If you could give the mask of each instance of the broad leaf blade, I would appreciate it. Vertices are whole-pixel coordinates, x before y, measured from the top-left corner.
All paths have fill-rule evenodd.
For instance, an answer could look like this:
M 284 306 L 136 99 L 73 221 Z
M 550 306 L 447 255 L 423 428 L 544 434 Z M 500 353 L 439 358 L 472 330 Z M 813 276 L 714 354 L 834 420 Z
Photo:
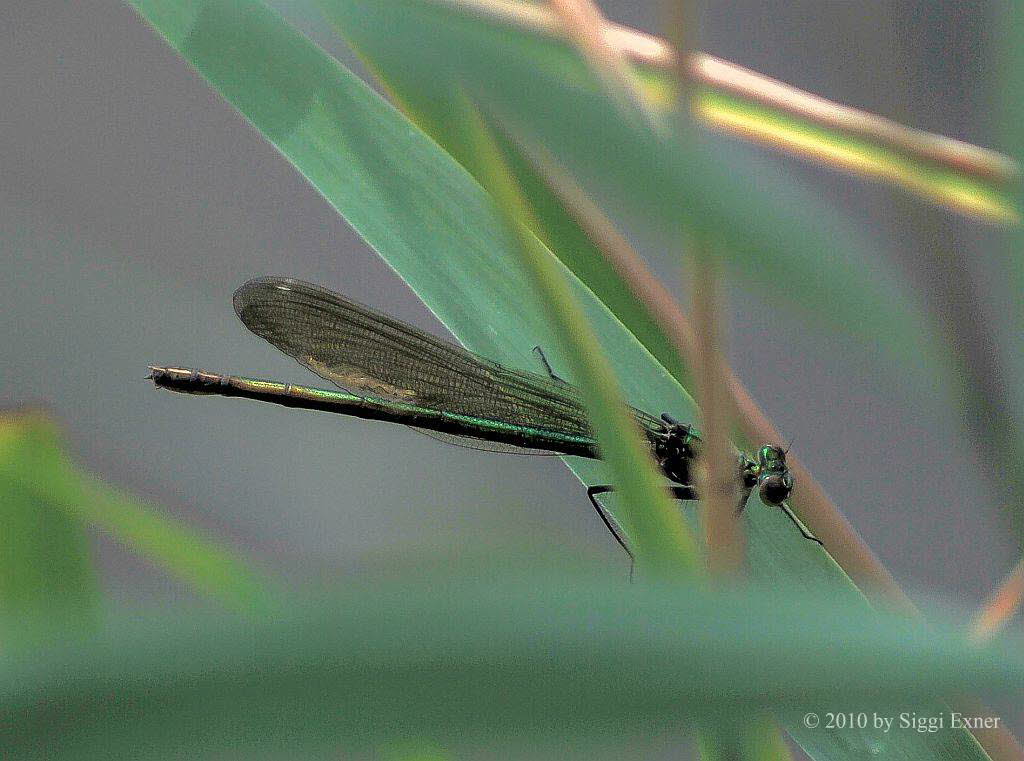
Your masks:
M 613 588 L 583 576 L 556 582 L 524 575 L 515 583 L 496 584 L 440 578 L 353 589 L 247 622 L 204 615 L 134 617 L 79 645 L 43 650 L 32 661 L 0 653 L 0 709 L 10 721 L 4 749 L 16 758 L 219 757 L 286 747 L 288 756 L 361 751 L 405 737 L 424 737 L 448 746 L 530 748 L 616 742 L 660 734 L 742 713 L 779 711 L 794 718 L 825 705 L 897 715 L 899 711 L 927 712 L 926 699 L 935 694 L 968 689 L 1018 690 L 1024 675 L 1020 638 L 979 649 L 946 623 L 927 627 L 894 617 L 869 616 L 822 597 L 782 595 L 759 589 L 718 594 L 687 586 L 624 585 Z M 892 732 L 880 738 L 874 754 L 887 759 L 925 757 L 905 741 L 913 732 Z M 970 747 L 957 739 L 962 733 L 946 730 L 932 739 L 933 758 L 971 758 Z M 864 757 L 850 747 L 829 757 Z

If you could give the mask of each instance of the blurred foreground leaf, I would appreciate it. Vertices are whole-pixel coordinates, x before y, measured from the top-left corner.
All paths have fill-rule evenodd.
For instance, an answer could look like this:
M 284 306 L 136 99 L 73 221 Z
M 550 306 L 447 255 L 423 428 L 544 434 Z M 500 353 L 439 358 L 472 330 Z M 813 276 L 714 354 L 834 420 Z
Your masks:
M 635 585 L 611 588 L 586 578 L 552 580 L 529 576 L 496 585 L 469 580 L 425 579 L 416 583 L 355 588 L 282 611 L 283 616 L 245 620 L 207 615 L 136 616 L 87 641 L 38 652 L 32 660 L 0 654 L 0 708 L 10 732 L 4 750 L 16 758 L 209 757 L 286 748 L 289 757 L 312 751 L 349 751 L 381 746 L 397 737 L 419 737 L 452 746 L 527 747 L 553 742 L 605 742 L 674 732 L 699 722 L 723 722 L 740 712 L 773 711 L 796 717 L 810 710 L 920 711 L 934 695 L 964 690 L 1020 690 L 1024 670 L 1020 638 L 977 649 L 948 625 L 926 628 L 896 617 L 866 615 L 821 597 L 780 595 L 764 590 L 713 593 L 688 586 Z M 905 740 L 915 732 L 893 729 L 879 744 L 881 758 L 910 758 Z M 932 758 L 965 758 L 958 732 L 946 730 L 936 735 L 944 751 Z
M 439 0 L 397 0 L 382 4 L 357 0 L 322 0 L 329 17 L 416 116 L 423 113 L 439 141 L 471 167 L 458 119 L 445 119 L 443 112 L 452 108 L 454 89 L 461 87 L 516 138 L 543 148 L 572 173 L 593 197 L 636 220 L 660 242 L 682 242 L 690 231 L 701 230 L 717 243 L 737 285 L 759 289 L 773 301 L 798 308 L 818 325 L 829 325 L 871 347 L 880 346 L 902 360 L 900 374 L 916 369 L 918 382 L 933 388 L 935 375 L 948 371 L 941 344 L 930 332 L 917 300 L 906 291 L 882 255 L 849 220 L 781 170 L 740 161 L 736 149 L 688 128 L 681 118 L 666 115 L 663 130 L 650 130 L 647 121 L 601 90 L 579 56 L 566 43 L 494 20 L 456 3 Z
M 267 584 L 241 557 L 196 533 L 185 524 L 165 517 L 141 501 L 115 490 L 75 466 L 64 452 L 56 426 L 41 416 L 25 415 L 0 421 L 0 494 L 3 498 L 4 516 L 14 530 L 4 536 L 4 543 L 12 545 L 2 561 L 9 575 L 1 582 L 5 597 L 54 596 L 57 592 L 71 600 L 89 600 L 94 584 L 87 560 L 83 527 L 98 528 L 141 556 L 186 582 L 189 586 L 238 610 L 255 610 L 268 603 Z
M 1000 75 L 1000 123 L 1003 146 L 1017 162 L 1024 160 L 1024 3 L 1014 0 L 1000 5 L 995 22 L 994 68 Z M 1024 443 L 1020 438 L 1024 423 L 1024 322 L 1024 252 L 1024 226 L 1018 225 L 1009 236 L 998 242 L 1002 247 L 1002 255 L 998 260 L 1001 275 L 1007 285 L 1009 313 L 1002 322 L 1007 348 L 1003 360 L 1011 375 L 1004 384 L 1013 406 L 1017 451 L 1024 451 Z M 1024 507 L 1018 499 L 1005 506 L 1015 518 L 1018 532 L 1024 536 Z M 1024 187 L 1017 185 L 1017 203 L 1024 203 Z M 1005 429 L 1007 421 L 995 420 L 994 425 Z M 1016 468 L 1019 473 L 1020 462 L 1018 458 Z

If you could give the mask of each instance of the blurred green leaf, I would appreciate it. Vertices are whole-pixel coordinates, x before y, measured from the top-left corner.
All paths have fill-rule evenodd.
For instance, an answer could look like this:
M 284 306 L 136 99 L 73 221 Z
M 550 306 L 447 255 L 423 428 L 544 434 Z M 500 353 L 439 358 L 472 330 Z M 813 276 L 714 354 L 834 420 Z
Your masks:
M 994 70 L 999 73 L 1000 95 L 1000 123 L 1003 146 L 1017 162 L 1024 160 L 1024 4 L 1016 0 L 999 4 L 999 13 L 995 19 Z M 1002 321 L 1008 349 L 1000 359 L 1011 375 L 1002 385 L 1010 399 L 1013 411 L 1013 428 L 1006 433 L 1015 436 L 1014 449 L 1019 452 L 1024 450 L 1021 434 L 1024 427 L 1024 302 L 1020 296 L 1024 291 L 1024 226 L 1018 225 L 1002 241 L 1001 273 L 1007 284 L 1010 312 Z M 1024 507 L 1018 498 L 1005 505 L 1009 513 L 1014 516 L 1019 536 L 1024 536 Z M 1024 186 L 1016 187 L 1018 205 L 1024 204 Z M 998 430 L 1006 430 L 1008 421 L 996 419 L 994 423 Z M 1017 487 L 1017 496 L 1024 492 L 1024 487 L 1017 483 L 1019 476 L 1009 475 Z M 1020 459 L 1016 460 L 1014 473 L 1020 474 Z
M 1019 162 L 1024 156 L 1024 93 L 1024 5 L 1018 0 L 1012 0 L 1000 5 L 1001 15 L 995 19 L 996 39 L 994 69 L 999 73 L 1003 96 L 1000 100 L 1002 136 L 1005 149 Z
M 20 580 L 14 594 L 28 595 L 34 587 L 51 591 L 64 590 L 71 600 L 86 599 L 91 595 L 94 584 L 82 543 L 82 527 L 97 527 L 125 546 L 183 580 L 193 588 L 238 610 L 255 611 L 269 604 L 269 582 L 253 571 L 242 558 L 199 535 L 187 525 L 162 516 L 143 502 L 115 490 L 75 466 L 64 452 L 56 427 L 43 418 L 25 417 L 16 423 L 0 426 L 0 490 L 16 509 L 7 511 L 13 528 L 23 527 L 20 537 L 28 541 L 20 547 L 18 534 L 5 535 L 5 542 L 14 542 L 13 555 L 2 560 Z
M 56 441 L 56 430 L 42 412 L 26 412 L 0 414 L 0 613 L 9 618 L 18 617 L 31 628 L 31 634 L 45 636 L 50 632 L 84 631 L 96 625 L 99 593 L 92 566 L 89 539 L 80 523 L 65 511 L 42 498 L 19 478 L 19 451 L 35 438 Z
M 528 204 L 533 231 L 544 243 L 609 309 L 686 389 L 690 387 L 691 379 L 673 344 L 642 303 L 623 282 L 606 257 L 565 208 L 532 163 L 506 134 L 492 130 L 506 168 Z M 411 118 L 475 176 L 479 176 L 479 159 L 460 119 L 452 112 L 460 106 L 435 96 L 429 98 L 421 89 L 404 87 L 402 82 L 386 77 L 386 72 L 377 67 L 378 74 L 384 76 L 389 91 Z
M 520 270 L 515 253 L 509 250 L 501 216 L 478 184 L 439 147 L 354 76 L 260 4 L 244 0 L 218 0 L 202 3 L 135 0 L 135 8 L 220 92 L 260 129 L 409 285 L 468 348 L 511 366 L 541 370 L 531 348 L 542 344 L 560 374 L 568 374 L 542 307 Z M 859 592 L 825 552 L 798 537 L 784 515 L 763 506 L 755 496 L 746 513 L 751 574 L 799 598 L 824 584 L 837 602 L 870 610 Z M 669 412 L 686 422 L 697 418 L 692 399 L 584 286 L 574 281 L 573 290 L 615 366 L 629 402 L 655 414 Z M 893 737 L 870 731 L 856 733 L 803 729 L 798 722 L 785 725 L 805 749 L 828 758 L 860 758 L 880 745 L 894 749 L 893 757 L 979 759 L 986 758 L 968 732 L 956 731 L 937 737 L 917 734 Z M 600 462 L 568 458 L 568 464 L 586 484 L 608 482 Z M 253 108 L 249 88 L 271 102 Z M 423 63 L 426 78 L 444 78 L 446 67 L 430 73 Z M 305 73 L 300 79 L 287 74 L 293 63 Z M 694 506 L 682 505 L 685 516 L 692 519 Z M 277 92 L 275 88 L 298 88 L 298 92 Z M 583 520 L 585 499 L 577 509 Z
M 603 457 L 620 498 L 619 517 L 641 571 L 667 578 L 689 575 L 702 568 L 696 544 L 663 485 L 664 478 L 657 468 L 633 416 L 624 403 L 614 372 L 574 296 L 568 276 L 541 241 L 530 232 L 530 210 L 518 187 L 508 172 L 500 150 L 485 123 L 474 114 L 466 120 L 475 126 L 479 177 L 505 216 L 511 239 L 509 249 L 519 254 L 520 271 L 539 295 L 554 328 L 554 332 L 576 378 Z
M 688 230 L 702 230 L 719 243 L 737 285 L 760 288 L 770 299 L 797 307 L 819 324 L 829 324 L 871 347 L 882 346 L 901 359 L 900 373 L 917 369 L 919 382 L 933 388 L 932 374 L 947 371 L 942 345 L 930 333 L 917 301 L 904 291 L 881 255 L 849 221 L 781 171 L 738 161 L 736 148 L 692 130 L 678 119 L 661 131 L 652 131 L 637 114 L 624 112 L 620 104 L 600 90 L 579 57 L 564 43 L 477 15 L 459 4 L 426 0 L 397 0 L 387 3 L 366 3 L 361 0 L 322 0 L 331 19 L 399 96 L 409 100 L 413 114 L 427 113 L 435 124 L 445 121 L 439 111 L 452 102 L 452 88 L 460 86 L 519 139 L 545 147 L 596 198 L 633 217 L 661 242 L 683 241 Z M 461 157 L 459 125 L 451 120 L 441 130 L 439 140 Z
M 510 173 L 528 200 L 536 234 L 548 247 L 609 309 L 638 339 L 684 388 L 692 388 L 693 380 L 674 345 L 651 315 L 646 306 L 637 299 L 615 271 L 608 259 L 564 207 L 561 202 L 532 164 L 506 136 L 498 134 L 497 139 L 503 151 L 503 156 Z M 427 130 L 435 139 L 442 140 L 443 134 L 438 131 Z M 458 160 L 460 155 L 450 145 L 441 142 Z
M 17 758 L 197 758 L 286 748 L 289 758 L 317 750 L 350 751 L 378 747 L 396 737 L 427 737 L 455 751 L 459 743 L 527 747 L 553 741 L 598 742 L 669 733 L 700 722 L 718 722 L 741 711 L 771 710 L 796 715 L 830 705 L 834 710 L 917 711 L 935 694 L 975 689 L 1020 690 L 1024 670 L 1020 638 L 979 649 L 948 625 L 922 626 L 891 616 L 871 616 L 820 597 L 781 595 L 762 589 L 716 593 L 684 585 L 610 587 L 584 577 L 553 581 L 526 575 L 511 584 L 439 579 L 355 588 L 282 611 L 282 615 L 246 621 L 202 614 L 135 616 L 82 643 L 43 650 L 32 660 L 0 654 L 0 709 L 8 724 L 4 751 Z M 879 758 L 906 758 L 908 731 L 892 731 L 879 742 Z M 934 758 L 964 758 L 956 731 L 943 731 Z

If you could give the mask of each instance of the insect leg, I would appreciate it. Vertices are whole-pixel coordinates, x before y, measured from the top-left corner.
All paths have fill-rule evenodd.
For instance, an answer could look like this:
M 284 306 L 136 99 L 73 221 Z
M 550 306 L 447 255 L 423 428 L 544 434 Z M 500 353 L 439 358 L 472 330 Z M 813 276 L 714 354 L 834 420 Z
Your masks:
M 735 516 L 738 518 L 744 511 L 752 491 L 752 488 L 743 488 L 738 505 L 735 511 Z
M 635 559 L 626 541 L 624 533 L 615 520 L 603 505 L 596 499 L 597 495 L 608 493 L 614 491 L 613 487 L 609 485 L 594 485 L 587 488 L 587 495 L 589 499 L 607 528 L 612 534 L 615 539 L 630 558 L 632 570 L 632 564 Z
M 783 503 L 780 507 L 798 529 L 804 538 L 815 542 L 822 546 L 824 546 L 820 539 L 809 533 L 792 512 L 788 506 Z
M 587 496 L 605 525 L 619 544 L 630 558 L 631 563 L 630 570 L 630 578 L 632 582 L 635 563 L 635 557 L 629 547 L 621 528 L 609 512 L 597 499 L 597 495 L 613 492 L 614 488 L 609 485 L 595 485 L 588 487 Z M 683 501 L 698 500 L 696 489 L 691 485 L 675 485 L 669 488 L 673 498 Z
M 625 539 L 624 533 L 618 524 L 605 507 L 600 504 L 596 497 L 598 495 L 613 492 L 614 488 L 609 485 L 595 485 L 588 488 L 587 495 L 604 523 L 621 547 L 633 558 L 633 555 Z M 689 485 L 682 486 L 671 486 L 672 497 L 679 500 L 694 500 L 698 499 L 695 488 Z
M 542 348 L 538 345 L 533 347 L 533 351 L 538 355 L 546 371 L 551 378 L 561 383 L 566 383 L 566 381 L 556 374 L 553 370 Z

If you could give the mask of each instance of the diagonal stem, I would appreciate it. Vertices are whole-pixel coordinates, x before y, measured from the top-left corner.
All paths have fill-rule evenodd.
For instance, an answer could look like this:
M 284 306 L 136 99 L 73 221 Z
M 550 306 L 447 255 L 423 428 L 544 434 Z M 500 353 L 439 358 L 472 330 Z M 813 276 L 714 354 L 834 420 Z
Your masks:
M 917 160 L 939 165 L 997 185 L 1008 185 L 1017 181 L 1022 174 L 1018 163 L 1006 155 L 961 141 L 910 127 L 872 113 L 833 102 L 717 57 L 695 51 L 687 61 L 680 61 L 672 45 L 662 39 L 631 28 L 605 21 L 602 39 L 615 48 L 631 63 L 672 74 L 680 70 L 686 72 L 687 81 L 789 114 L 816 125 L 875 142 Z M 565 36 L 562 23 L 548 7 L 505 0 L 458 0 L 458 5 L 472 12 L 540 34 L 551 36 Z

